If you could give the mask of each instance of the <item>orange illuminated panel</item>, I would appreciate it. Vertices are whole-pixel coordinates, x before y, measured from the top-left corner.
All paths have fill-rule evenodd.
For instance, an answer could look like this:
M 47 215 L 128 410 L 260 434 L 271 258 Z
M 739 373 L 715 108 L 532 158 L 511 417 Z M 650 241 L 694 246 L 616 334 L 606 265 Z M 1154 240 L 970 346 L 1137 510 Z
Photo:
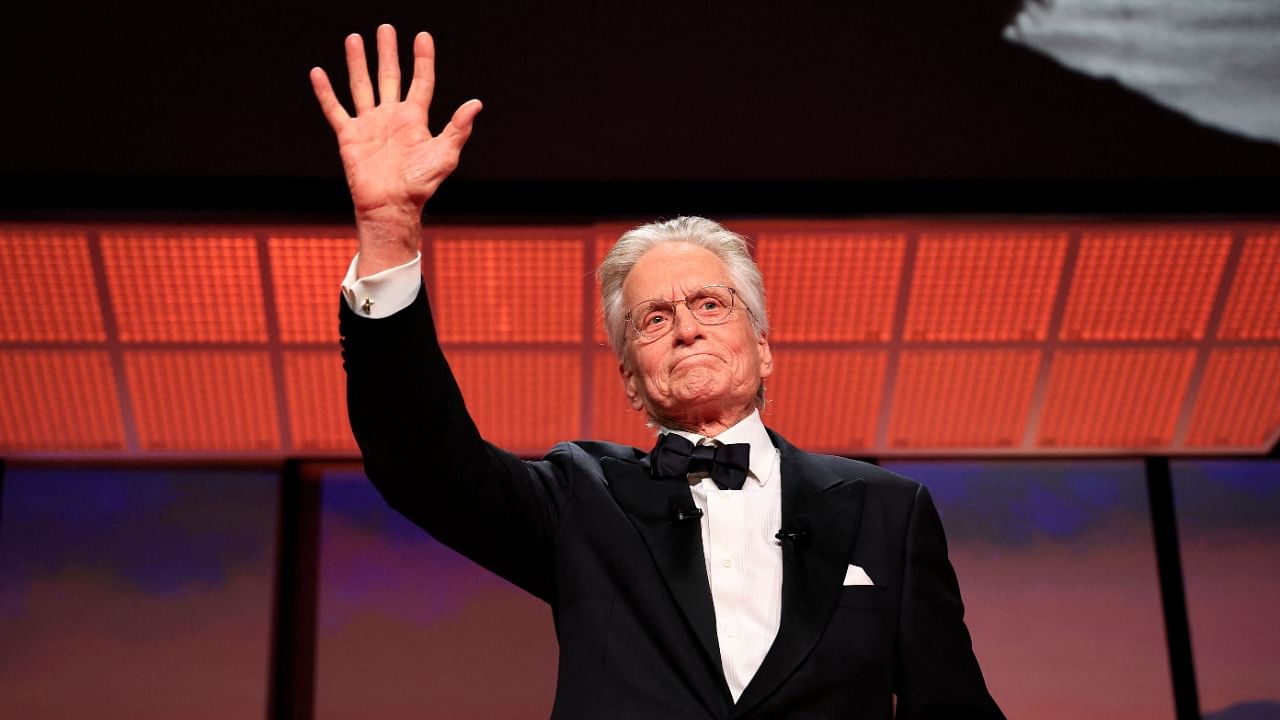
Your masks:
M 1194 410 L 1186 443 L 1189 447 L 1206 448 L 1231 448 L 1268 450 L 1280 429 L 1280 348 L 1230 348 L 1211 351 Z
M 598 269 L 604 258 L 622 234 L 639 224 L 608 223 L 596 225 L 594 229 L 593 256 L 593 263 L 591 268 L 593 273 Z M 608 341 L 603 322 L 599 283 L 595 282 L 592 286 L 592 319 L 593 341 L 602 345 L 607 345 Z
M 766 425 L 777 430 L 791 442 L 808 450 L 848 453 L 855 453 L 874 446 L 888 353 L 881 351 L 808 351 L 774 350 L 775 372 L 766 382 L 767 409 L 762 416 Z
M 592 322 L 593 341 L 602 345 L 608 345 L 608 339 L 603 320 L 603 311 L 600 293 L 600 285 L 598 281 L 594 285 L 592 304 L 593 324 Z M 617 238 L 602 232 L 598 232 L 593 244 L 594 258 L 593 267 L 598 269 L 605 256 Z
M 505 352 L 470 350 L 454 350 L 446 353 L 471 415 L 486 440 L 510 451 L 527 455 L 541 455 L 558 442 L 582 438 L 581 423 L 583 382 L 580 353 L 557 351 L 531 352 Z
M 125 353 L 126 376 L 136 420 L 140 446 L 145 451 L 212 451 L 277 450 L 280 444 L 276 398 L 268 354 L 261 351 L 248 352 L 139 351 Z
M 0 451 L 11 452 L 42 450 L 123 450 L 125 442 L 117 388 L 108 354 L 103 351 L 8 350 L 0 354 L 0 395 L 3 399 L 3 410 L 0 414 Z
M 1231 243 L 1229 231 L 1200 231 L 1171 228 L 1165 230 L 1086 232 L 1082 238 L 1060 334 L 1061 339 L 1074 340 L 1200 339 L 1204 337 L 1205 326 Z
M 286 396 L 294 449 L 308 451 L 354 451 L 356 446 L 352 436 L 346 410 L 346 378 L 342 368 L 341 356 L 335 351 L 285 352 L 283 357 Z
M 87 240 L 84 234 L 54 230 L 0 230 L 0 341 L 105 341 L 105 335 Z
M 1045 340 L 1068 240 L 1066 233 L 1038 232 L 955 232 L 920 236 L 913 274 L 903 339 L 921 341 L 956 340 Z
M 1169 446 L 1186 393 L 1196 351 L 1188 349 L 1125 349 L 1121 350 L 1061 350 L 1053 358 L 1037 443 L 1044 448 L 1154 448 Z
M 354 238 L 312 237 L 273 237 L 268 240 L 271 273 L 281 341 L 338 343 L 337 321 L 340 283 L 356 251 Z
M 592 427 L 589 436 L 593 439 L 621 443 L 648 451 L 654 444 L 657 430 L 647 427 L 647 414 L 632 408 L 625 394 L 618 370 L 618 360 L 611 351 L 602 351 L 595 354 L 592 371 Z
M 772 337 L 773 341 L 859 341 L 882 342 L 890 339 L 906 240 L 904 234 L 867 232 L 765 231 L 759 235 L 757 260 L 766 281 Z
M 904 351 L 900 357 L 886 443 L 892 448 L 981 448 L 1006 449 L 1021 445 L 1035 386 L 1041 353 L 1037 350 L 954 350 L 950 351 Z
M 105 270 L 122 341 L 219 342 L 258 342 L 267 340 L 257 245 L 253 237 L 240 234 L 197 234 L 157 231 L 103 234 L 102 240 Z
M 435 281 L 431 300 L 442 342 L 571 342 L 583 339 L 585 232 L 578 229 L 467 229 L 437 230 L 432 243 Z
M 1219 325 L 1218 337 L 1224 339 L 1280 339 L 1280 231 L 1262 234 L 1251 234 L 1246 239 L 1223 315 Z

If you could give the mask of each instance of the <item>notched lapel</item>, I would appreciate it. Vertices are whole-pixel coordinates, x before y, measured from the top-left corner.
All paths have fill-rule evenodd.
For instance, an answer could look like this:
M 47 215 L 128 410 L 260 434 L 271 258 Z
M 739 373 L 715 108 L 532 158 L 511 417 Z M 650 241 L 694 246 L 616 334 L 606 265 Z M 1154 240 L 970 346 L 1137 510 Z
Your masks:
M 785 528 L 808 523 L 808 538 L 783 542 L 783 574 L 781 619 L 778 633 L 773 644 L 733 710 L 735 716 L 745 713 L 773 693 L 795 670 L 814 648 L 829 622 L 838 600 L 860 522 L 865 485 L 860 479 L 845 479 L 838 476 L 815 457 L 797 449 L 775 434 L 773 438 L 782 455 L 782 515 Z
M 647 465 L 604 457 L 602 464 L 610 490 L 621 509 L 627 514 L 646 545 L 666 585 L 703 648 L 706 658 L 723 678 L 717 639 L 714 607 L 706 572 L 700 523 L 697 519 L 676 521 L 674 508 L 694 506 L 688 483 L 683 482 L 656 480 L 651 477 Z

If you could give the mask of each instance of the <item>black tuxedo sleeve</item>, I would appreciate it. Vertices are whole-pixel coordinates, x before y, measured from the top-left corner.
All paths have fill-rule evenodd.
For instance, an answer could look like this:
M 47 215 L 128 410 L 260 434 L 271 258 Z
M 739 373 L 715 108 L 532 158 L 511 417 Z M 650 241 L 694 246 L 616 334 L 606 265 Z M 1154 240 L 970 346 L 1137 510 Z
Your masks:
M 425 289 L 421 287 L 412 305 L 384 319 L 360 318 L 340 299 L 340 331 L 347 382 L 348 415 L 355 438 L 363 456 L 365 472 L 390 506 L 452 548 L 544 600 L 551 601 L 551 552 L 559 513 L 569 489 L 565 472 L 552 462 L 529 463 L 484 441 L 470 416 L 437 339 Z
M 955 573 L 949 559 L 941 522 L 928 490 L 918 485 L 907 526 L 901 608 L 897 678 L 897 717 L 912 720 L 939 719 L 956 720 L 1005 718 L 988 692 L 972 647 L 971 639 L 963 620 L 964 610 Z

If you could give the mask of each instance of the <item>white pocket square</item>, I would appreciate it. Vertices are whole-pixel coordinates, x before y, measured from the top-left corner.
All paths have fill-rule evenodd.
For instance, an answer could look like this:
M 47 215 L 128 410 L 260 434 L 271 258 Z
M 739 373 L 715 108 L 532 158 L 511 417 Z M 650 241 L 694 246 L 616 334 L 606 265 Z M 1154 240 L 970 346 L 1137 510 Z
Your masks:
M 872 586 L 874 583 L 864 569 L 854 564 L 850 564 L 846 572 L 843 583 L 844 586 Z

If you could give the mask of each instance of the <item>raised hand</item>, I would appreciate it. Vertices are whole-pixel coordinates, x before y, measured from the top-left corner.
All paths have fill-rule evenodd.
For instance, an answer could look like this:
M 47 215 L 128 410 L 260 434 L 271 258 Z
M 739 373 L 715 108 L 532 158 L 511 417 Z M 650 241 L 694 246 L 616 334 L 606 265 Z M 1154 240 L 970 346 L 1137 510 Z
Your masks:
M 357 33 L 346 38 L 345 49 L 355 117 L 348 114 L 338 99 L 325 71 L 317 67 L 309 73 L 313 88 L 325 116 L 337 135 L 344 170 L 355 208 L 360 245 L 362 276 L 404 261 L 416 252 L 422 208 L 444 179 L 457 167 L 461 149 L 470 135 L 474 118 L 482 106 L 477 99 L 462 104 L 439 135 L 432 136 L 428 128 L 428 109 L 434 89 L 434 42 L 425 31 L 415 36 L 413 76 L 406 96 L 400 100 L 401 80 L 394 27 L 384 24 L 377 29 L 377 101 L 367 65 L 363 40 Z

